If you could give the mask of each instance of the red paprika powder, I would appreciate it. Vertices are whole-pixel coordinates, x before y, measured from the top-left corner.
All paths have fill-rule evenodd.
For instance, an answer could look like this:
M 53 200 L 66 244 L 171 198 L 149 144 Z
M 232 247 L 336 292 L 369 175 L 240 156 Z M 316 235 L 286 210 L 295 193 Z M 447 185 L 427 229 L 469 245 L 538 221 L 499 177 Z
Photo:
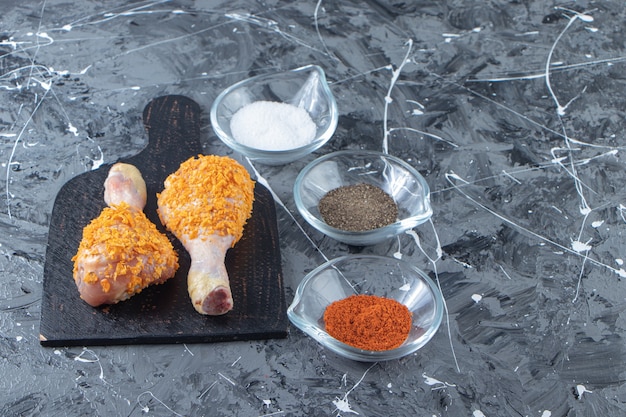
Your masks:
M 375 351 L 381 351 L 393 349 L 401 345 L 409 335 L 412 323 L 412 316 L 407 307 L 395 300 L 378 296 L 361 294 L 351 296 L 331 303 L 324 312 L 324 320 L 326 331 L 337 340 L 360 349 Z

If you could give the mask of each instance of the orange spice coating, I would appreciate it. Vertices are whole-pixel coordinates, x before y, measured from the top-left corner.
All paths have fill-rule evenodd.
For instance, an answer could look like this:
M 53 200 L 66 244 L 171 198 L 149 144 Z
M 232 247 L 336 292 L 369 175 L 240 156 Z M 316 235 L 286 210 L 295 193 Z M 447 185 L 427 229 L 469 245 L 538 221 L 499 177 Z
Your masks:
M 244 226 L 251 213 L 254 196 L 254 184 L 245 168 L 232 158 L 213 155 L 200 155 L 196 158 L 192 157 L 180 165 L 179 169 L 166 179 L 164 191 L 158 194 L 159 215 L 163 224 L 178 237 L 192 240 L 198 237 L 214 234 L 225 236 L 229 235 L 234 237 L 233 246 L 242 236 Z M 160 208 L 166 206 L 166 211 Z M 166 212 L 167 219 L 163 218 Z
M 337 340 L 357 348 L 372 351 L 381 351 L 393 349 L 399 347 L 407 338 L 411 329 L 412 321 L 412 315 L 407 307 L 395 300 L 377 296 L 360 294 L 362 295 L 354 295 L 332 303 L 326 308 L 324 315 L 324 321 L 327 332 Z
M 74 263 L 74 278 L 78 281 L 79 258 L 101 258 L 107 261 L 103 271 L 98 271 L 100 275 L 93 271 L 86 271 L 83 280 L 86 284 L 95 284 L 99 281 L 103 293 L 108 293 L 112 282 L 122 279 L 127 280 L 125 291 L 127 295 L 121 299 L 126 299 L 139 292 L 150 284 L 162 282 L 171 277 L 178 267 L 178 256 L 168 238 L 157 230 L 156 226 L 142 212 L 131 207 L 125 201 L 118 205 L 104 208 L 100 215 L 89 223 L 83 230 L 83 236 L 76 255 L 71 259 Z

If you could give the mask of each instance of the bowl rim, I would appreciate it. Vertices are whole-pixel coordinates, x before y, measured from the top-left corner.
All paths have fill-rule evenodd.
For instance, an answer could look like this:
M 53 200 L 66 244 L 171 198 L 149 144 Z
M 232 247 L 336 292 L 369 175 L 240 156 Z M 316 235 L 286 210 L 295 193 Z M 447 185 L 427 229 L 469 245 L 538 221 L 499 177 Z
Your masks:
M 427 221 L 433 215 L 433 211 L 430 201 L 430 188 L 424 177 L 412 166 L 402 159 L 384 152 L 369 150 L 339 150 L 324 155 L 317 158 L 306 165 L 299 173 L 295 180 L 293 189 L 294 201 L 298 210 L 308 222 L 320 231 L 345 238 L 360 238 L 375 237 L 379 235 L 394 234 L 396 230 L 407 230 L 417 226 Z M 364 155 L 370 157 L 384 157 L 403 167 L 419 182 L 423 190 L 423 194 L 424 204 L 426 208 L 423 213 L 410 216 L 379 228 L 362 231 L 350 231 L 336 228 L 319 219 L 304 205 L 301 190 L 301 186 L 305 177 L 313 169 L 325 161 L 336 157 L 345 155 Z
M 309 64 L 303 66 L 288 70 L 266 73 L 243 79 L 233 84 L 226 88 L 216 97 L 211 106 L 210 113 L 210 123 L 215 133 L 226 145 L 239 152 L 254 157 L 278 157 L 282 156 L 286 157 L 303 152 L 307 153 L 315 150 L 324 145 L 333 135 L 338 124 L 338 109 L 336 100 L 328 84 L 324 70 L 321 66 L 314 64 Z M 255 148 L 238 142 L 224 131 L 218 121 L 217 114 L 217 110 L 224 98 L 234 90 L 243 85 L 268 78 L 276 77 L 281 74 L 289 74 L 307 71 L 317 72 L 320 77 L 322 87 L 326 95 L 329 99 L 329 112 L 330 120 L 328 128 L 323 131 L 322 134 L 309 143 L 295 148 L 280 150 L 270 150 Z
M 397 359 L 415 352 L 427 344 L 434 336 L 442 323 L 444 310 L 444 298 L 438 285 L 423 271 L 411 263 L 400 259 L 388 256 L 371 254 L 348 254 L 327 261 L 315 268 L 304 277 L 296 289 L 293 300 L 287 310 L 288 317 L 295 326 L 325 347 L 339 355 L 355 360 L 367 362 L 383 361 Z M 420 343 L 413 345 L 407 345 L 406 342 L 394 349 L 382 351 L 371 351 L 360 349 L 344 343 L 331 336 L 322 328 L 311 324 L 301 319 L 299 315 L 295 313 L 295 309 L 303 298 L 305 289 L 308 283 L 318 275 L 320 271 L 332 267 L 338 263 L 346 261 L 351 261 L 365 258 L 387 262 L 392 261 L 416 273 L 429 288 L 433 296 L 435 310 L 432 325 L 417 339 L 421 339 Z

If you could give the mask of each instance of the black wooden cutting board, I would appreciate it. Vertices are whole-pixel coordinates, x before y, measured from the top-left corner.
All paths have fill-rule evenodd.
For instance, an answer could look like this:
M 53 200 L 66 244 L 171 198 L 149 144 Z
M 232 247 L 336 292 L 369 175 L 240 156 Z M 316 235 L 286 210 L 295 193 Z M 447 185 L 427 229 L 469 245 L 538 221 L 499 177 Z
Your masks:
M 63 186 L 56 197 L 52 213 L 44 269 L 43 295 L 40 328 L 40 343 L 45 346 L 95 345 L 212 342 L 286 337 L 288 324 L 284 294 L 275 207 L 271 193 L 257 182 L 252 216 L 245 227 L 242 239 L 227 253 L 226 264 L 230 279 L 234 302 L 233 310 L 222 316 L 203 316 L 193 309 L 187 291 L 186 275 L 191 261 L 183 247 L 172 235 L 168 234 L 178 252 L 180 267 L 175 277 L 160 285 L 150 287 L 126 301 L 110 306 L 94 308 L 81 300 L 72 276 L 73 264 L 71 260 L 78 248 L 84 226 L 97 216 L 105 206 L 103 198 L 104 182 L 111 165 L 103 165 L 97 169 L 77 176 Z M 144 176 L 148 191 L 146 214 L 163 232 L 156 210 L 156 193 L 162 191 L 164 179 L 177 169 L 182 161 L 203 152 L 200 142 L 200 106 L 185 96 L 164 96 L 151 101 L 142 113 L 149 140 L 146 148 L 139 154 L 123 161 L 137 166 Z

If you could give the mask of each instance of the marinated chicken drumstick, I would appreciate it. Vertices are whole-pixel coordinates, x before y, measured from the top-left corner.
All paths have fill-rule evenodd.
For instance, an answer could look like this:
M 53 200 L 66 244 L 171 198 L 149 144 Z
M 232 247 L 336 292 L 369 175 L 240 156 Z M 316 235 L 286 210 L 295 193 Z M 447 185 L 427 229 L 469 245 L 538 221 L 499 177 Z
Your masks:
M 190 255 L 191 263 L 188 275 L 188 291 L 194 307 L 200 314 L 215 315 L 224 314 L 232 309 L 233 302 L 228 275 L 224 264 L 226 251 L 235 245 L 242 235 L 244 225 L 251 214 L 254 195 L 254 184 L 245 168 L 231 158 L 211 155 L 201 156 L 191 158 L 181 164 L 180 168 L 164 181 L 164 190 L 158 196 L 158 212 L 162 222 L 182 243 Z
M 94 307 L 104 304 L 112 304 L 128 299 L 150 285 L 162 283 L 173 276 L 178 268 L 178 257 L 171 243 L 143 213 L 147 198 L 146 185 L 138 169 L 132 165 L 119 163 L 112 166 L 105 182 L 104 199 L 108 206 L 101 214 L 83 229 L 83 237 L 74 259 L 74 278 L 82 299 Z

